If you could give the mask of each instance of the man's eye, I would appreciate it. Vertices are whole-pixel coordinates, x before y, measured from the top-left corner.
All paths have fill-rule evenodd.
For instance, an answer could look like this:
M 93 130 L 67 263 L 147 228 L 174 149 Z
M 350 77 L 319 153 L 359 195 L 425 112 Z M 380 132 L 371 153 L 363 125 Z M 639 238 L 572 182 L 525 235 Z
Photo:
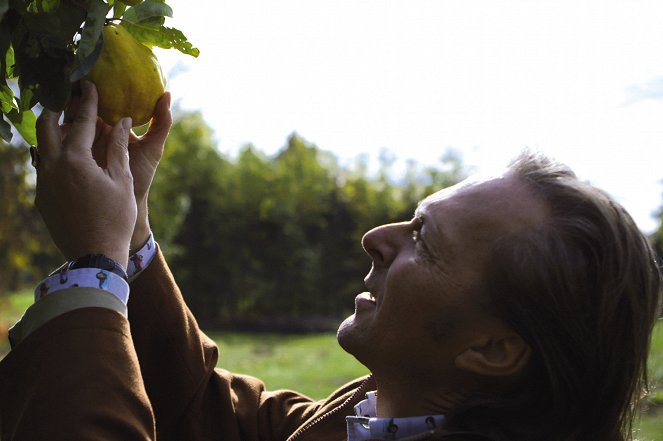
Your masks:
M 419 230 L 415 230 L 412 234 L 413 241 L 414 241 L 417 248 L 417 249 L 421 249 L 426 252 L 426 245 L 422 238 L 421 234 Z
M 421 245 L 421 247 L 426 248 L 425 244 L 422 238 L 421 230 L 423 226 L 423 219 L 420 217 L 418 217 L 414 219 L 415 224 L 413 229 L 412 232 L 412 238 L 415 243 L 418 249 Z

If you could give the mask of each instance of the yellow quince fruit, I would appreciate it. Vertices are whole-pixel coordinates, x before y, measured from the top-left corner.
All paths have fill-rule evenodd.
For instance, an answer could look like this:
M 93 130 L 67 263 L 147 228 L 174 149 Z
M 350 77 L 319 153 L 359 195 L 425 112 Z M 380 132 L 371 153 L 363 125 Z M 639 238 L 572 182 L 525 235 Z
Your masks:
M 140 43 L 122 26 L 110 23 L 103 28 L 103 46 L 99 57 L 92 69 L 84 78 L 93 82 L 96 86 L 99 98 L 98 114 L 108 125 L 114 125 L 121 119 L 128 116 L 132 118 L 132 123 L 134 127 L 142 125 L 150 121 L 157 101 L 164 94 L 166 81 L 157 58 L 148 47 Z

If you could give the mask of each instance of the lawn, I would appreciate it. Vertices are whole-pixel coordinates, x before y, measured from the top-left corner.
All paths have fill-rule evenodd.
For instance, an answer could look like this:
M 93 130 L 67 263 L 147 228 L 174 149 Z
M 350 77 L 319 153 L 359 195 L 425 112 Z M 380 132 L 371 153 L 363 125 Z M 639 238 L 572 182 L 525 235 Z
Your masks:
M 654 331 L 649 361 L 649 368 L 651 388 L 650 401 L 649 408 L 642 414 L 637 434 L 639 439 L 643 441 L 663 441 L 663 322 L 660 322 Z
M 337 387 L 350 380 L 366 373 L 366 369 L 339 347 L 333 334 L 320 334 L 300 336 L 271 334 L 210 333 L 220 346 L 219 367 L 260 377 L 269 389 L 294 389 L 315 398 L 323 398 Z M 657 326 L 652 342 L 652 349 L 649 366 L 652 392 L 648 409 L 643 413 L 636 427 L 637 438 L 641 441 L 663 441 L 663 322 Z M 0 333 L 10 326 L 32 302 L 32 292 L 27 291 L 7 297 L 0 298 Z M 6 338 L 2 338 L 0 345 L 0 357 L 7 351 Z
M 220 356 L 218 366 L 236 372 L 244 373 L 255 376 L 264 381 L 268 389 L 290 389 L 298 391 L 316 399 L 324 397 L 344 383 L 368 373 L 367 369 L 340 348 L 334 334 L 320 334 L 299 336 L 271 334 L 245 334 L 231 333 L 217 334 L 213 333 L 209 335 L 220 345 Z

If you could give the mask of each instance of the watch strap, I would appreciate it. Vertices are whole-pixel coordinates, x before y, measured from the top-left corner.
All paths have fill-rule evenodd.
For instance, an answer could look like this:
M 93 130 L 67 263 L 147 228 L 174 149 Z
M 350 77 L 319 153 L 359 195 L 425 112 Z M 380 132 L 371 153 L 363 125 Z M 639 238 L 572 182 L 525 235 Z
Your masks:
M 129 279 L 126 271 L 122 265 L 102 254 L 89 254 L 69 262 L 68 267 L 69 270 L 73 269 L 88 268 L 95 268 L 111 272 L 121 277 L 126 281 Z

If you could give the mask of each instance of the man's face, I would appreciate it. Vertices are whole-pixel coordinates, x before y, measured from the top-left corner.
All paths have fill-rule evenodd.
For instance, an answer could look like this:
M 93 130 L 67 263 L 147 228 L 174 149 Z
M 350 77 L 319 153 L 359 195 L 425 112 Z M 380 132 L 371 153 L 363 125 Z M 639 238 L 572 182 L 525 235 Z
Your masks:
M 356 312 L 344 321 L 338 332 L 339 343 L 377 375 L 406 375 L 415 376 L 442 375 L 451 372 L 455 356 L 462 352 L 487 320 L 494 320 L 485 308 L 477 290 L 490 248 L 498 237 L 544 220 L 545 209 L 523 184 L 513 177 L 508 175 L 488 180 L 468 180 L 427 197 L 420 205 L 411 221 L 380 226 L 366 233 L 361 243 L 374 262 L 365 282 L 368 292 L 356 297 Z

